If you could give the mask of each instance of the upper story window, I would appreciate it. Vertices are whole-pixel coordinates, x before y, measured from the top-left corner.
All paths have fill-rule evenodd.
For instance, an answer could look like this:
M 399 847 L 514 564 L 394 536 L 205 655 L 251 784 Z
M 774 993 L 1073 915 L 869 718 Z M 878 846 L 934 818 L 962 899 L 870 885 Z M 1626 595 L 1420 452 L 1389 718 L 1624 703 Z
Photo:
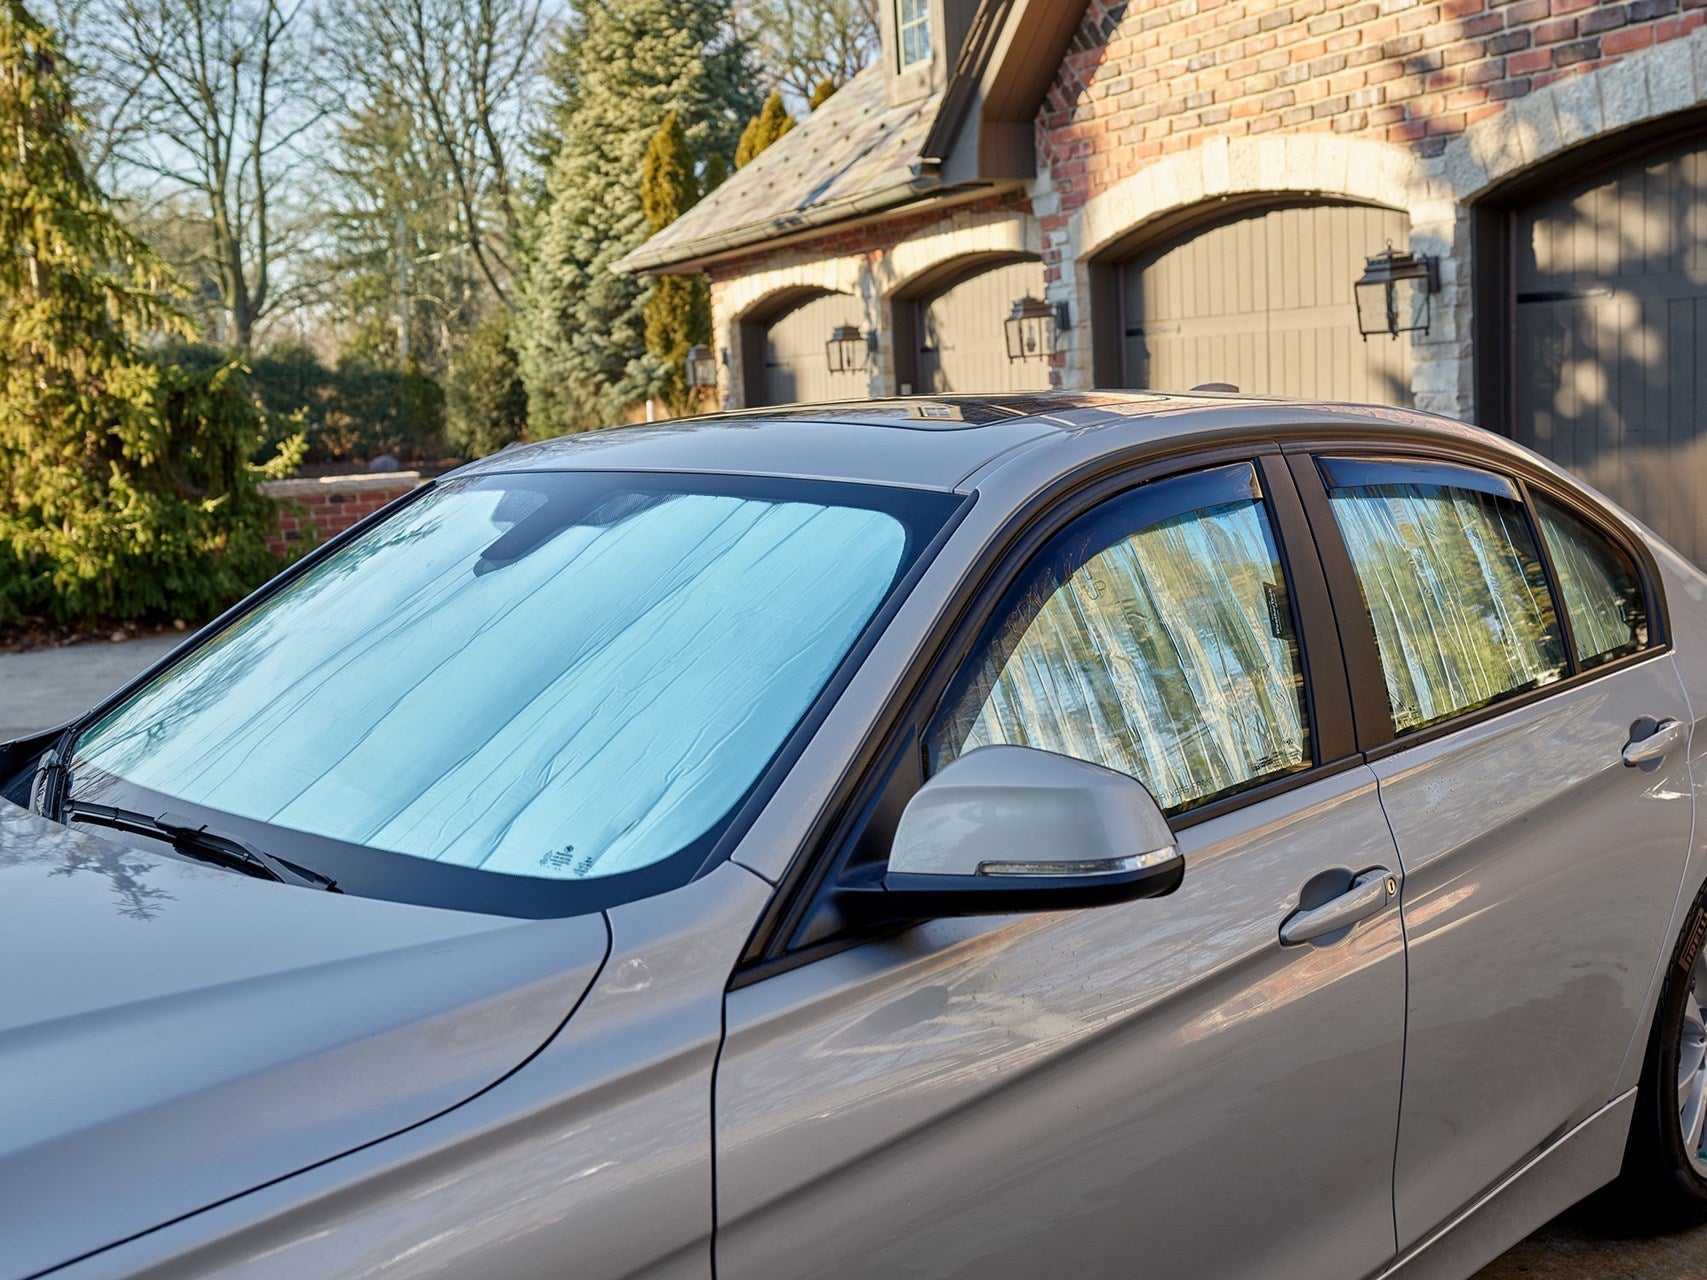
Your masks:
M 898 0 L 897 13 L 897 29 L 900 69 L 904 71 L 931 61 L 931 41 L 929 0 Z

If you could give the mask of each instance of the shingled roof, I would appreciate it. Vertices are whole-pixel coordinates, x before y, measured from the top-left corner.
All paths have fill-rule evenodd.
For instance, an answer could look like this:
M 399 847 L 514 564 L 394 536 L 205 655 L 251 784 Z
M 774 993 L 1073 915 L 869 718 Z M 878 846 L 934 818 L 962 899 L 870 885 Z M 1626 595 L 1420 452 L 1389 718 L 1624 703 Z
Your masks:
M 801 122 L 683 216 L 620 260 L 615 267 L 622 272 L 644 272 L 694 263 L 711 255 L 912 201 L 938 189 L 935 176 L 919 176 L 920 149 L 936 117 L 943 96 L 940 92 L 893 107 L 888 103 L 882 66 L 864 69 Z

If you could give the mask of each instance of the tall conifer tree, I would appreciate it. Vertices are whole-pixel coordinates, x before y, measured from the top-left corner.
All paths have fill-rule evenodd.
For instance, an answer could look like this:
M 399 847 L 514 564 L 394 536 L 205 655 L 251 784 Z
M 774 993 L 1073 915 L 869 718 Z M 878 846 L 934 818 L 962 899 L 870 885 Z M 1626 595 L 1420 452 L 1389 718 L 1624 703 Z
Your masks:
M 643 310 L 650 282 L 615 273 L 612 265 L 650 234 L 636 181 L 647 148 L 670 110 L 676 110 L 689 148 L 696 157 L 731 151 L 739 121 L 753 108 L 746 48 L 728 41 L 728 0 L 589 0 L 583 5 L 572 58 L 562 68 L 574 83 L 563 104 L 562 131 L 532 242 L 517 348 L 529 397 L 531 435 L 548 436 L 607 424 L 659 387 L 660 363 L 647 351 Z
M 15 0 L 0 0 L 0 245 L 0 534 L 0 622 L 35 614 L 78 619 L 195 615 L 225 602 L 258 580 L 270 564 L 263 543 L 274 510 L 255 490 L 246 457 L 259 441 L 259 416 L 238 385 L 233 365 L 192 372 L 160 365 L 145 344 L 188 327 L 168 295 L 167 272 L 149 250 L 123 228 L 83 165 L 77 142 L 78 123 L 51 32 Z
M 680 416 L 698 408 L 699 392 L 686 384 L 685 357 L 690 345 L 710 341 L 710 307 L 708 283 L 703 276 L 666 275 L 654 279 L 644 307 L 646 349 L 663 364 L 659 393 L 673 414 Z M 642 169 L 641 196 L 649 234 L 655 234 L 672 223 L 696 203 L 697 189 L 693 158 L 677 111 L 671 110 L 648 146 Z
M 773 90 L 766 99 L 760 111 L 751 119 L 743 130 L 735 154 L 735 167 L 740 169 L 792 129 L 796 122 L 783 103 L 780 92 Z

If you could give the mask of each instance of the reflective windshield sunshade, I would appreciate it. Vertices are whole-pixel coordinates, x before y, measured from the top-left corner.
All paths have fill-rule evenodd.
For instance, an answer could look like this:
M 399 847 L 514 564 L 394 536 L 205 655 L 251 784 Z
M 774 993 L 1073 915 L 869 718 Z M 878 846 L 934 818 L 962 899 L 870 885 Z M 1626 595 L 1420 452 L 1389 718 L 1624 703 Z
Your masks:
M 600 877 L 644 867 L 699 839 L 737 804 L 813 701 L 915 554 L 906 523 L 884 507 L 883 491 L 833 484 L 531 472 L 451 481 L 337 551 L 120 705 L 81 737 L 71 768 L 80 791 L 118 781 L 282 828 L 490 871 L 563 880 Z

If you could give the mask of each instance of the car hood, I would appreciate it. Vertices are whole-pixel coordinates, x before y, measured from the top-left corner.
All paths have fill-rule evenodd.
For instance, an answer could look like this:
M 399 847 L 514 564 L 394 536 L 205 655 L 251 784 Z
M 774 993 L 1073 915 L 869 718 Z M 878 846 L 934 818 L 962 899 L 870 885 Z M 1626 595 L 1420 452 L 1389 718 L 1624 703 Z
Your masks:
M 0 1277 L 26 1277 L 402 1130 L 461 1103 L 515 1069 L 552 1037 L 586 991 L 608 952 L 608 931 L 602 914 L 563 920 L 518 920 L 383 902 L 277 884 L 159 854 L 144 853 L 49 822 L 0 800 L 0 1143 Z

